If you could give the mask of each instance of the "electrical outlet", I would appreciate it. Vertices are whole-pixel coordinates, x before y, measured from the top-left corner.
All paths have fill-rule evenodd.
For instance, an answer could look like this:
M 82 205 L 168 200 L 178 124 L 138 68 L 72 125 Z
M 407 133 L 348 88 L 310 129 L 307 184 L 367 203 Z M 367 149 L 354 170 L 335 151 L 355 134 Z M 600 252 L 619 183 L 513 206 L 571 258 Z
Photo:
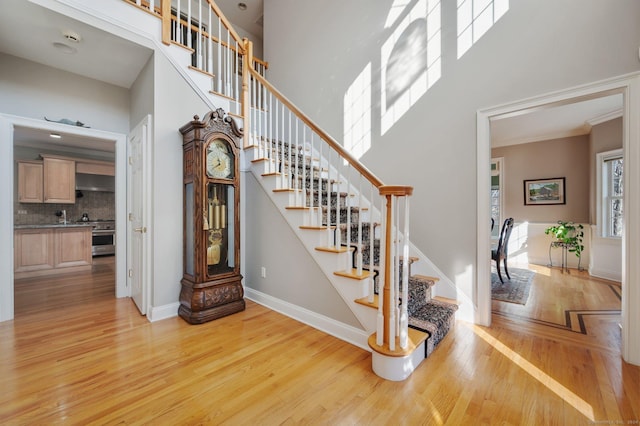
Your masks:
M 266 269 L 263 265 L 263 267 L 261 267 L 261 276 L 262 278 L 266 278 Z

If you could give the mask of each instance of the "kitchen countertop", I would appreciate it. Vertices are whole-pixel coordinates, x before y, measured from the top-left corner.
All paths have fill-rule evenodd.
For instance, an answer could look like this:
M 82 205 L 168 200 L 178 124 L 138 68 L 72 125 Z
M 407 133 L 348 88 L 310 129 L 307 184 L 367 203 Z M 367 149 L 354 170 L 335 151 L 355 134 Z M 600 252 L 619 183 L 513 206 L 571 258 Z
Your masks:
M 41 224 L 19 225 L 15 225 L 13 229 L 32 229 L 55 228 L 64 228 L 87 227 L 92 227 L 92 224 L 88 223 L 78 223 L 74 222 L 72 223 L 64 224 L 60 223 L 48 224 Z

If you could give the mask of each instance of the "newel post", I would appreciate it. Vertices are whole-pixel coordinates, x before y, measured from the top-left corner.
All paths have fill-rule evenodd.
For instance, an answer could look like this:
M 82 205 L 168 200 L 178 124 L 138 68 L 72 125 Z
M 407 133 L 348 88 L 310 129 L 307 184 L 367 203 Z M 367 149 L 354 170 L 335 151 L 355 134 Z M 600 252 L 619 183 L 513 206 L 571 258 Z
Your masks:
M 381 346 L 385 346 L 393 352 L 396 348 L 396 334 L 402 334 L 402 330 L 396 330 L 397 319 L 396 306 L 396 301 L 399 295 L 394 293 L 400 287 L 395 284 L 399 277 L 394 275 L 395 266 L 397 263 L 395 258 L 401 255 L 395 247 L 394 234 L 397 236 L 397 230 L 395 234 L 393 229 L 397 220 L 398 211 L 396 211 L 394 200 L 398 197 L 407 197 L 412 195 L 413 187 L 409 186 L 404 186 L 395 185 L 391 186 L 383 186 L 379 187 L 379 192 L 381 196 L 385 197 L 386 203 L 385 216 L 384 221 L 385 225 L 384 246 L 384 272 L 383 270 L 384 281 L 382 307 L 384 321 L 383 330 L 377 330 L 383 333 Z M 404 283 L 404 292 L 408 283 Z
M 250 68 L 253 64 L 253 43 L 246 38 L 243 39 L 244 49 L 244 57 L 242 63 L 242 113 L 244 121 L 244 129 L 243 142 L 246 149 L 250 144 L 251 130 L 250 113 L 250 93 L 249 89 L 250 77 Z
M 162 42 L 167 45 L 170 45 L 171 41 L 171 0 L 161 0 L 162 29 Z M 179 10 L 177 15 L 179 18 Z

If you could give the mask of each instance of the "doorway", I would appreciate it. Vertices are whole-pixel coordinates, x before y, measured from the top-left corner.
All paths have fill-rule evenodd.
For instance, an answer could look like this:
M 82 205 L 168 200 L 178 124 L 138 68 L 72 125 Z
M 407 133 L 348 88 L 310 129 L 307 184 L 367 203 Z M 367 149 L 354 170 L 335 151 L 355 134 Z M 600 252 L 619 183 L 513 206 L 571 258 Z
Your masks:
M 507 105 L 479 111 L 477 115 L 477 138 L 478 144 L 477 167 L 477 208 L 477 267 L 475 299 L 477 303 L 477 311 L 476 322 L 487 326 L 491 325 L 491 294 L 490 263 L 490 233 L 489 228 L 490 200 L 488 196 L 482 196 L 490 186 L 491 134 L 490 119 L 501 116 L 522 114 L 531 109 L 545 108 L 616 94 L 623 94 L 623 147 L 625 162 L 625 187 L 628 191 L 625 195 L 625 233 L 623 241 L 622 319 L 622 355 L 626 361 L 635 364 L 640 364 L 640 310 L 634 301 L 640 300 L 640 288 L 626 284 L 637 283 L 640 275 L 640 267 L 631 261 L 639 255 L 640 248 L 636 242 L 640 236 L 639 226 L 629 218 L 638 217 L 640 202 L 640 188 L 628 183 L 638 182 L 640 162 L 640 130 L 639 121 L 640 99 L 636 88 L 640 85 L 640 74 L 629 75 L 546 95 Z
M 66 135 L 75 140 L 89 140 L 93 142 L 114 145 L 115 169 L 115 180 L 116 189 L 115 202 L 115 213 L 116 229 L 126 229 L 126 135 L 116 133 L 16 116 L 0 114 L 0 139 L 12 142 L 0 144 L 0 175 L 5 185 L 0 185 L 0 199 L 3 205 L 13 207 L 0 210 L 0 268 L 7 272 L 0 283 L 0 321 L 11 320 L 14 316 L 14 252 L 13 241 L 14 219 L 14 190 L 16 177 L 14 159 L 14 137 L 17 129 L 27 129 L 34 132 L 41 132 L 47 135 L 51 133 Z M 126 236 L 124 232 L 116 233 L 115 286 L 115 297 L 126 297 L 130 295 L 126 283 Z

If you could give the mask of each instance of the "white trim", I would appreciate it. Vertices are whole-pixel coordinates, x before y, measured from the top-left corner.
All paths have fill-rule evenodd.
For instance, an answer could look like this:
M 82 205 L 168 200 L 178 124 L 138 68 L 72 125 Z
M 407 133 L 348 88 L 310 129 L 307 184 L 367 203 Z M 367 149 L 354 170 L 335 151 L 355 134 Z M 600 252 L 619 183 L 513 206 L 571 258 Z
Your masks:
M 623 109 L 617 109 L 617 110 L 595 117 L 591 119 L 586 122 L 589 127 L 589 132 L 593 126 L 618 118 L 623 116 Z
M 597 238 L 615 239 L 619 241 L 620 237 L 612 237 L 607 234 L 609 234 L 608 229 L 605 236 L 604 227 L 604 222 L 607 221 L 607 229 L 609 226 L 609 217 L 604 213 L 603 196 L 604 189 L 603 186 L 603 167 L 605 162 L 610 159 L 621 157 L 623 157 L 623 149 L 617 149 L 599 153 L 596 154 L 596 217 Z
M 126 229 L 126 135 L 122 134 L 88 128 L 78 127 L 36 119 L 5 114 L 0 114 L 0 140 L 11 142 L 0 144 L 0 177 L 5 184 L 0 186 L 0 201 L 5 208 L 0 210 L 0 270 L 6 271 L 6 281 L 0 281 L 0 321 L 11 320 L 14 316 L 13 302 L 14 298 L 13 285 L 14 277 L 13 270 L 14 266 L 13 235 L 14 178 L 13 129 L 16 126 L 63 133 L 115 142 L 116 174 L 115 178 L 116 186 L 116 229 Z M 116 233 L 116 297 L 128 297 L 127 291 L 126 264 L 126 233 Z
M 150 312 L 152 292 L 153 260 L 153 217 L 152 213 L 153 199 L 153 124 L 151 115 L 147 114 L 130 132 L 130 137 L 139 130 L 143 138 L 142 147 L 142 160 L 143 164 L 142 191 L 143 195 L 142 206 L 143 213 L 142 222 L 142 226 L 148 229 L 142 234 L 142 264 L 140 265 L 142 278 L 142 314 L 146 315 Z M 131 243 L 133 239 L 132 221 L 127 220 L 127 269 L 130 269 L 132 262 Z M 127 190 L 127 216 L 131 209 L 131 191 Z M 131 180 L 131 166 L 127 160 L 127 177 Z M 131 295 L 132 288 L 128 276 L 128 290 Z M 130 139 L 127 144 L 127 150 L 131 147 L 129 145 Z M 126 156 L 130 157 L 130 151 Z
M 246 298 L 296 320 L 354 345 L 370 352 L 372 351 L 368 345 L 368 339 L 369 335 L 366 331 L 353 327 L 317 313 L 250 288 L 245 287 L 245 296 Z
M 549 107 L 619 93 L 624 94 L 623 119 L 623 141 L 625 164 L 624 186 L 625 190 L 625 234 L 623 242 L 622 311 L 622 355 L 625 361 L 640 366 L 640 265 L 636 260 L 640 254 L 640 222 L 629 220 L 640 216 L 640 72 L 625 75 L 499 106 L 477 111 L 477 273 L 475 283 L 477 297 L 478 323 L 489 326 L 491 322 L 491 301 L 489 261 L 490 247 L 488 228 L 486 224 L 489 220 L 489 197 L 483 196 L 489 186 L 490 168 L 491 137 L 489 125 L 491 119 L 500 116 L 521 114 L 530 109 Z
M 152 307 L 148 309 L 147 318 L 150 322 L 153 322 L 178 316 L 178 311 L 180 304 L 179 302 L 175 302 L 170 304 L 164 305 L 157 307 Z

